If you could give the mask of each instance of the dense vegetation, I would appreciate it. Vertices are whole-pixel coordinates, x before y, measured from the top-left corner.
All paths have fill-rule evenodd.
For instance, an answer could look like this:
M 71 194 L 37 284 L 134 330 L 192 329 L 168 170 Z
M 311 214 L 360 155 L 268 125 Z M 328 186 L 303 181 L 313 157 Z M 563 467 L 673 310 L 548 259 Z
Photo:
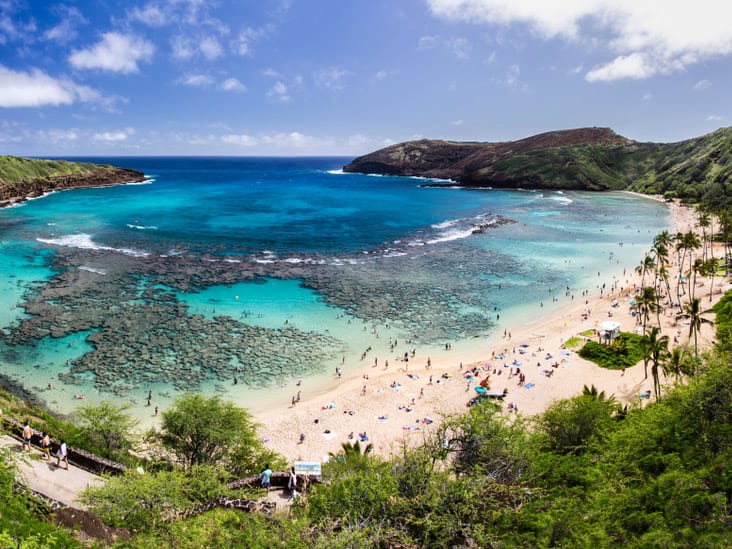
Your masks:
M 596 363 L 602 367 L 610 369 L 618 369 L 628 368 L 638 363 L 643 357 L 643 353 L 640 335 L 623 332 L 610 345 L 605 345 L 601 343 L 593 341 L 587 341 L 584 346 L 580 349 L 579 354 L 582 358 Z

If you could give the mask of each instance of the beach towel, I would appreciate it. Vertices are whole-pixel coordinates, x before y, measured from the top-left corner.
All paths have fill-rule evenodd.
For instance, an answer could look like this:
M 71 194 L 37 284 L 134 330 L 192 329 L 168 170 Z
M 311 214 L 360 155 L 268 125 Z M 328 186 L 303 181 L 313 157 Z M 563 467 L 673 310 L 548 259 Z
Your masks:
M 532 383 L 527 383 L 523 386 L 527 389 L 530 389 L 534 387 L 534 384 Z

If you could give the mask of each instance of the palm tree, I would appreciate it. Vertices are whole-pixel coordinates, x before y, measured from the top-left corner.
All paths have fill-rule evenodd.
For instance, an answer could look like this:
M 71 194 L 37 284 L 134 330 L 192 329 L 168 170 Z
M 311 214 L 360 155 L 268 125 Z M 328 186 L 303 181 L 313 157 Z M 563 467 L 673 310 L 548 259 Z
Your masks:
M 373 450 L 373 443 L 368 443 L 363 449 L 357 439 L 354 443 L 346 442 L 341 444 L 342 450 L 337 453 L 329 453 L 329 462 L 336 463 L 343 466 L 343 468 L 352 471 L 358 471 L 367 469 L 371 458 L 370 455 Z
M 668 359 L 663 366 L 665 366 L 664 371 L 665 375 L 673 374 L 677 382 L 680 381 L 682 375 L 694 373 L 687 371 L 688 360 L 687 349 L 683 347 L 674 347 L 670 353 Z
M 650 255 L 646 255 L 640 263 L 635 269 L 636 273 L 641 275 L 641 287 L 645 286 L 644 285 L 645 279 L 646 274 L 652 271 L 655 263 L 653 259 Z
M 703 247 L 702 250 L 702 258 L 706 260 L 707 252 L 707 235 L 706 230 L 711 224 L 711 218 L 710 214 L 703 206 L 699 205 L 697 208 L 697 213 L 698 217 L 697 224 L 702 230 L 702 243 Z
M 654 286 L 658 294 L 658 289 L 657 285 L 659 276 L 665 271 L 665 264 L 668 263 L 669 257 L 669 246 L 673 243 L 673 238 L 668 231 L 665 230 L 654 237 L 652 252 L 655 257 L 656 284 Z M 668 283 L 667 278 L 660 277 L 666 282 L 667 289 L 668 287 Z M 670 290 L 668 294 L 670 298 Z
M 669 357 L 669 337 L 666 335 L 660 336 L 660 328 L 654 326 L 649 334 L 643 336 L 644 341 L 644 361 L 649 361 L 651 364 L 651 370 L 656 400 L 660 397 L 661 387 L 659 373 L 659 368 L 665 371 L 665 365 Z
M 698 360 L 698 335 L 701 330 L 703 324 L 712 324 L 714 322 L 701 316 L 710 312 L 712 310 L 702 311 L 701 302 L 701 298 L 694 298 L 691 302 L 685 305 L 684 312 L 679 316 L 682 318 L 688 318 L 690 322 L 689 338 L 694 337 L 694 350 L 695 356 Z
M 641 340 L 644 359 L 644 369 L 645 379 L 648 379 L 648 357 L 646 351 L 646 340 L 645 336 L 646 332 L 646 326 L 652 312 L 656 312 L 659 308 L 656 297 L 654 288 L 649 286 L 643 288 L 643 290 L 641 294 L 635 296 L 635 300 L 640 314 L 639 320 L 642 320 L 643 334 L 643 339 Z
M 687 253 L 699 248 L 701 244 L 697 235 L 690 231 L 686 233 L 678 233 L 675 238 L 676 242 L 676 248 L 679 255 L 679 266 L 678 264 L 679 273 L 677 283 L 677 299 L 678 303 L 681 303 L 681 286 L 684 269 L 684 265 Z
M 651 313 L 657 313 L 662 309 L 658 303 L 656 292 L 654 288 L 650 286 L 646 286 L 642 290 L 641 294 L 635 296 L 635 300 L 640 314 L 639 320 L 642 320 L 643 329 L 643 333 L 645 333 L 647 323 L 650 318 Z M 659 320 L 659 326 L 660 324 L 660 318 Z
M 711 302 L 713 298 L 713 289 L 714 281 L 719 264 L 719 259 L 712 257 L 705 261 L 705 267 L 706 275 L 711 277 L 709 293 L 709 301 Z
M 689 282 L 690 286 L 690 300 L 693 300 L 695 296 L 695 290 L 697 279 L 697 275 L 701 274 L 702 276 L 706 276 L 706 268 L 705 261 L 700 258 L 696 258 L 690 268 L 689 272 L 687 273 L 687 277 L 691 279 Z

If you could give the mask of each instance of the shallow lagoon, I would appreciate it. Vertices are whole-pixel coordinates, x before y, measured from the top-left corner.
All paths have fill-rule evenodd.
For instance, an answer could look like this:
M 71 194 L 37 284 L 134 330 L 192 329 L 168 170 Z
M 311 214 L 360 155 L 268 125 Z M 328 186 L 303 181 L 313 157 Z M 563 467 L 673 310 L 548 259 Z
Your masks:
M 622 274 L 622 265 L 637 265 L 656 233 L 670 226 L 669 214 L 664 204 L 629 194 L 556 193 L 422 188 L 416 179 L 371 177 L 337 172 L 346 159 L 109 159 L 156 176 L 151 184 L 63 192 L 0 212 L 3 230 L 3 272 L 0 289 L 2 327 L 6 336 L 0 352 L 4 374 L 36 393 L 57 411 L 71 411 L 79 402 L 73 395 L 85 395 L 85 403 L 111 397 L 131 403 L 139 416 L 150 415 L 145 396 L 152 390 L 154 405 L 162 406 L 183 390 L 217 393 L 252 407 L 266 406 L 274 398 L 287 403 L 298 379 L 309 392 L 334 381 L 334 367 L 359 368 L 377 361 L 393 360 L 417 345 L 424 354 L 438 353 L 448 341 L 454 349 L 486 347 L 505 329 L 544 303 L 539 314 L 550 314 L 568 286 L 576 293 L 595 286 L 598 272 Z M 484 222 L 488 228 L 476 235 L 473 228 Z

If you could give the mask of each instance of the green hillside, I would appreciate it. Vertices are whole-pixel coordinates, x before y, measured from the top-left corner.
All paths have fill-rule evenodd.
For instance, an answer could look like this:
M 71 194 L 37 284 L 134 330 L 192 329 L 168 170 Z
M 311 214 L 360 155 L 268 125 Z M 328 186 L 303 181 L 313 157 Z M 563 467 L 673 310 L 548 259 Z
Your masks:
M 55 160 L 35 159 L 11 156 L 0 156 L 0 181 L 1 185 L 23 182 L 52 177 L 70 175 L 88 175 L 98 170 L 100 166 L 92 163 L 71 162 L 63 160 Z
M 101 186 L 143 181 L 145 177 L 142 172 L 105 165 L 57 160 L 34 159 L 9 156 L 0 156 L 0 207 L 22 201 L 30 197 L 40 196 L 47 192 L 80 187 Z
M 630 190 L 650 194 L 658 194 L 700 204 L 718 211 L 732 206 L 732 191 L 730 187 L 732 168 L 732 128 L 723 128 L 704 136 L 675 143 L 643 143 L 627 139 L 606 128 L 581 128 L 546 133 L 511 142 L 485 143 L 458 143 L 439 140 L 423 140 L 400 143 L 360 157 L 344 167 L 344 171 L 430 177 L 450 179 L 463 186 L 605 191 L 610 190 Z

